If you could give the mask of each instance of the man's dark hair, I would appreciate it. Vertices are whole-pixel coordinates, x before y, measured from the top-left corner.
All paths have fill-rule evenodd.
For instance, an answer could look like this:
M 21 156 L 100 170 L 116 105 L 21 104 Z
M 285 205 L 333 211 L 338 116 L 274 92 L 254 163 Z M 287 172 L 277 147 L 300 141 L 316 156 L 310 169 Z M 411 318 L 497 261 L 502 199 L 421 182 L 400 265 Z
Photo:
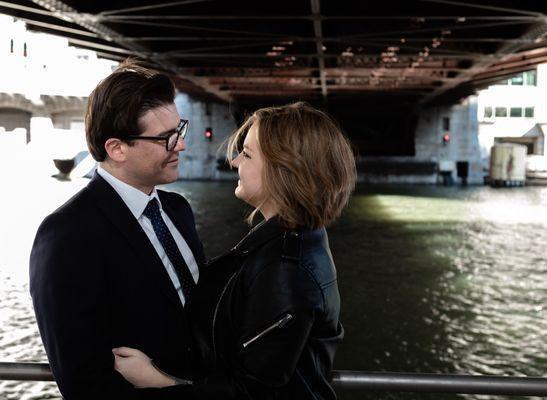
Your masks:
M 171 79 L 166 75 L 144 67 L 133 59 L 127 59 L 114 70 L 112 74 L 100 82 L 89 96 L 85 118 L 86 138 L 89 150 L 94 159 L 100 162 L 105 160 L 107 156 L 105 145 L 106 141 L 111 138 L 116 138 L 129 141 L 128 135 L 138 135 L 142 133 L 138 120 L 142 115 L 151 109 L 173 103 L 175 96 L 175 88 Z

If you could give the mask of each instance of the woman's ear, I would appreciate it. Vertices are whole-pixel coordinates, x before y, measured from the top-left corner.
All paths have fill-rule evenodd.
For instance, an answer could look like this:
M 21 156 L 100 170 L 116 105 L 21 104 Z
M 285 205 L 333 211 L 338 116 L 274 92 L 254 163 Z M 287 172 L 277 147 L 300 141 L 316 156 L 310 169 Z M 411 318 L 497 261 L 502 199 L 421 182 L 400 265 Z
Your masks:
M 109 138 L 105 143 L 105 149 L 110 159 L 116 162 L 124 162 L 126 159 L 126 152 L 127 144 L 121 140 L 117 138 Z

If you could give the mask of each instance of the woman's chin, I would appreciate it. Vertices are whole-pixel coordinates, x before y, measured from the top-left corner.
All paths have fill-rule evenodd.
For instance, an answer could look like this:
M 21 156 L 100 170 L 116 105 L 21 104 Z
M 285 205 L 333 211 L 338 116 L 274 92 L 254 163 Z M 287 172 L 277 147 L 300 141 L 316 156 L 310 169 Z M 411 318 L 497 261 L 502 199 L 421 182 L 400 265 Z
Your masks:
M 236 198 L 243 201 L 247 204 L 253 207 L 256 207 L 256 204 L 247 197 L 241 187 L 238 186 L 235 190 L 234 195 L 235 193 Z

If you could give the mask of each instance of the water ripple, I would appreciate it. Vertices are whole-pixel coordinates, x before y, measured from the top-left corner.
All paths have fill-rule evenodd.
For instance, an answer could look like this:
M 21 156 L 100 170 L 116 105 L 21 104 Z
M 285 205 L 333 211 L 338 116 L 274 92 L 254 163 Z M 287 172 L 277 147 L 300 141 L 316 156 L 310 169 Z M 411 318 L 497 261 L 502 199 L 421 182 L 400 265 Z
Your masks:
M 337 356 L 335 367 L 339 369 L 541 376 L 547 373 L 547 226 L 547 188 L 529 188 L 497 191 L 482 187 L 465 189 L 429 187 L 398 187 L 384 188 L 359 187 L 341 221 L 329 229 L 330 240 L 339 275 L 346 339 Z M 8 361 L 45 361 L 46 357 L 38 334 L 28 290 L 26 257 L 9 256 L 9 250 L 18 246 L 7 246 L 0 233 L 0 359 Z M 210 257 L 232 246 L 248 230 L 242 222 L 244 208 L 233 196 L 233 185 L 229 183 L 180 182 L 169 187 L 186 194 L 195 210 L 198 228 Z M 54 383 L 0 382 L 2 399 L 60 399 Z M 413 396 L 393 393 L 382 395 L 383 399 L 501 399 L 489 396 Z M 26 231 L 33 233 L 37 224 L 49 210 L 43 209 L 41 215 L 36 214 Z M 378 395 L 357 395 L 358 399 L 378 399 Z M 63 186 L 61 192 L 67 194 L 71 191 Z M 27 245 L 33 238 L 24 238 Z M 0 214 L 0 221 L 8 217 Z

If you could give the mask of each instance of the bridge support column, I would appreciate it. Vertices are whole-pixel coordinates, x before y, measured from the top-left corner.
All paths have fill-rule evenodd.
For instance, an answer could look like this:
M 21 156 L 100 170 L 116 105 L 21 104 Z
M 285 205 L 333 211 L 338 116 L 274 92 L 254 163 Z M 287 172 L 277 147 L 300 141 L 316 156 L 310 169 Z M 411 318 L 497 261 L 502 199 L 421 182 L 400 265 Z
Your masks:
M 446 177 L 450 176 L 454 182 L 477 184 L 483 183 L 483 175 L 478 134 L 477 105 L 477 96 L 470 96 L 459 104 L 450 106 L 438 106 L 424 109 L 420 115 L 415 134 L 415 159 L 438 162 L 439 170 L 438 182 L 446 181 Z
M 228 180 L 237 180 L 237 174 L 217 168 L 224 164 L 225 154 L 224 148 L 219 148 L 225 140 L 236 128 L 236 123 L 230 111 L 229 105 L 219 103 L 207 102 L 194 99 L 183 93 L 178 93 L 175 100 L 177 108 L 182 118 L 189 120 L 189 130 L 185 140 L 188 149 L 180 154 L 179 173 L 180 179 Z M 213 135 L 209 139 L 205 133 L 208 128 Z

